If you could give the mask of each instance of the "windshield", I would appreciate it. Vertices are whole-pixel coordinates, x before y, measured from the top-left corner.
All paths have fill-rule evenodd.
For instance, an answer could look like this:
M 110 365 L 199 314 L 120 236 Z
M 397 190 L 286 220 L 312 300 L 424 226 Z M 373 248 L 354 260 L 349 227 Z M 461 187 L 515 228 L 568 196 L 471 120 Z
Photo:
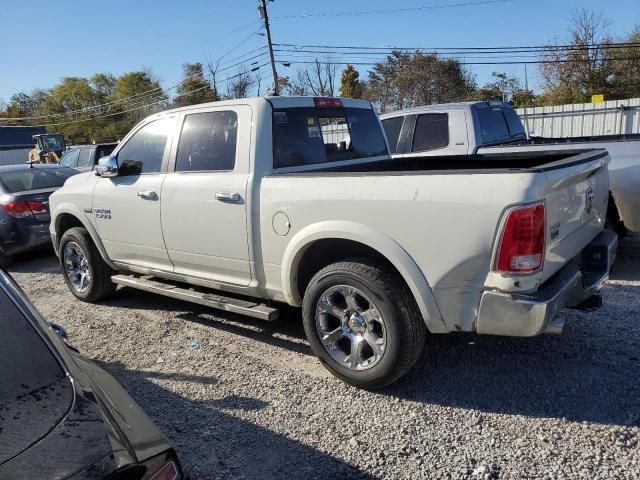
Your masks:
M 57 168 L 39 168 L 26 168 L 19 170 L 0 172 L 0 189 L 6 193 L 15 193 L 34 190 L 57 188 L 62 186 L 67 179 L 78 172 L 70 168 L 63 167 Z
M 288 108 L 273 110 L 274 154 L 274 168 L 292 167 L 387 155 L 387 150 L 383 132 L 373 110 L 360 108 Z
M 63 137 L 60 134 L 55 136 L 48 136 L 44 138 L 46 145 L 46 149 L 49 151 L 63 151 L 65 148 Z

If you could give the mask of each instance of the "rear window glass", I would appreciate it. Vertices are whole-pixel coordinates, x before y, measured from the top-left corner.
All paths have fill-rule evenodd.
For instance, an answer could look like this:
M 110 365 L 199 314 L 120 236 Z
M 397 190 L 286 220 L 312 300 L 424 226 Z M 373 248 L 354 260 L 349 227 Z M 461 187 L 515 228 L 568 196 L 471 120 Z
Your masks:
M 510 136 L 506 121 L 501 108 L 492 108 L 481 108 L 477 110 L 483 144 L 494 143 L 509 140 Z
M 398 143 L 404 119 L 404 117 L 400 116 L 383 120 L 382 119 L 382 123 L 389 145 L 390 153 L 397 153 Z
M 505 116 L 510 133 L 512 137 L 526 137 L 526 135 L 522 122 L 517 114 L 514 109 L 510 108 L 505 108 L 503 111 L 504 116 Z
M 445 113 L 435 113 L 431 114 L 425 114 L 417 116 L 412 148 L 412 152 L 417 152 L 430 150 L 447 147 L 449 144 L 449 136 L 448 115 Z
M 61 187 L 68 178 L 77 173 L 75 170 L 65 167 L 41 169 L 36 167 L 16 171 L 0 172 L 0 185 L 5 193 L 14 193 L 33 190 L 46 189 Z
M 351 108 L 291 108 L 274 110 L 273 115 L 274 145 L 274 167 L 278 168 L 300 166 L 386 155 L 387 151 L 384 136 L 376 115 L 371 109 Z

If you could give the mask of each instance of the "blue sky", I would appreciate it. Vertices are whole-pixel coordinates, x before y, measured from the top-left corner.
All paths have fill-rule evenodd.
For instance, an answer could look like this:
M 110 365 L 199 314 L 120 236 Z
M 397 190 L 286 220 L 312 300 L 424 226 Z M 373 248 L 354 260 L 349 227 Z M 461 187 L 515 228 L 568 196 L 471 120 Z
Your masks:
M 121 73 L 148 67 L 167 86 L 179 81 L 182 63 L 200 61 L 221 56 L 249 38 L 224 59 L 229 59 L 264 46 L 265 38 L 257 35 L 247 38 L 260 27 L 255 0 L 155 0 L 112 0 L 105 2 L 70 0 L 3 0 L 0 12 L 0 56 L 2 63 L 0 74 L 0 99 L 7 101 L 13 93 L 52 86 L 63 76 L 89 76 L 97 72 Z M 571 10 L 582 7 L 600 10 L 611 20 L 611 33 L 617 36 L 630 31 L 634 24 L 640 24 L 640 0 L 595 1 L 591 0 L 515 0 L 503 3 L 381 14 L 291 18 L 276 18 L 280 16 L 401 8 L 458 3 L 462 0 L 361 0 L 348 2 L 335 0 L 314 1 L 276 0 L 269 4 L 274 42 L 305 44 L 420 47 L 522 46 L 537 45 L 565 37 Z M 471 66 L 480 84 L 487 80 L 494 69 L 524 78 L 524 66 Z M 535 88 L 538 69 L 533 65 L 529 67 L 529 83 Z M 293 74 L 296 68 L 279 67 L 279 75 Z M 225 75 L 236 73 L 231 68 Z M 47 21 L 39 25 L 39 18 Z

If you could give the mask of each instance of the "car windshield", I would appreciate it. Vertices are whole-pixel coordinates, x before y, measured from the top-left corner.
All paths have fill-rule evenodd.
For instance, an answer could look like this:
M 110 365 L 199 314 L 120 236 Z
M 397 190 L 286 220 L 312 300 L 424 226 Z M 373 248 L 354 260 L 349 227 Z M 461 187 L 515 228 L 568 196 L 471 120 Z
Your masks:
M 373 110 L 361 108 L 297 108 L 274 109 L 273 116 L 274 154 L 274 168 L 279 168 L 301 166 L 385 155 L 388 153 L 382 128 Z
M 64 371 L 49 348 L 34 327 L 12 301 L 0 284 L 0 327 L 2 331 L 0 338 L 0 464 L 18 454 L 46 434 L 64 417 L 73 399 L 73 391 Z
M 60 151 L 64 150 L 64 145 L 63 138 L 60 136 L 47 136 L 49 137 L 45 137 L 46 146 L 49 151 Z
M 44 169 L 35 167 L 37 168 L 29 168 L 0 172 L 0 189 L 7 193 L 15 193 L 34 190 L 57 188 L 62 186 L 66 180 L 77 172 L 73 169 L 64 167 L 56 168 L 48 168 Z

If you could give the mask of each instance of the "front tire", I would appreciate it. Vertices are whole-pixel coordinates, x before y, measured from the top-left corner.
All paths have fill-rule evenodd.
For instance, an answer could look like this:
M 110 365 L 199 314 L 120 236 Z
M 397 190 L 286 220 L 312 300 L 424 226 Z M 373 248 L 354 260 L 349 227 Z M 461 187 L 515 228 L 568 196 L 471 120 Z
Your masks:
M 65 282 L 75 297 L 83 301 L 91 303 L 107 297 L 115 291 L 117 286 L 110 280 L 114 272 L 104 261 L 87 230 L 81 227 L 75 227 L 66 231 L 61 238 L 59 249 L 59 257 Z
M 366 389 L 380 388 L 395 382 L 409 371 L 421 354 L 426 336 L 426 326 L 410 291 L 401 278 L 389 268 L 369 259 L 349 259 L 326 266 L 312 278 L 306 290 L 303 302 L 303 321 L 306 335 L 313 351 L 328 370 L 350 385 Z

